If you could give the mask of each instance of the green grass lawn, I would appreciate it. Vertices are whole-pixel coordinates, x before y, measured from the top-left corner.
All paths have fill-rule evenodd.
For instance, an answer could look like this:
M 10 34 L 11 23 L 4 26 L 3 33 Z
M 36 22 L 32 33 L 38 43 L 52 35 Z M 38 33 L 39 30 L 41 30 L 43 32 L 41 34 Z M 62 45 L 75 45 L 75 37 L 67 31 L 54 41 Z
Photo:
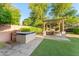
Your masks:
M 71 55 L 75 56 L 79 56 L 79 38 L 68 38 L 72 41 L 68 42 L 69 41 L 63 41 L 49 40 L 47 39 L 43 40 L 41 44 L 35 49 L 31 55 L 36 56 L 73 56 Z

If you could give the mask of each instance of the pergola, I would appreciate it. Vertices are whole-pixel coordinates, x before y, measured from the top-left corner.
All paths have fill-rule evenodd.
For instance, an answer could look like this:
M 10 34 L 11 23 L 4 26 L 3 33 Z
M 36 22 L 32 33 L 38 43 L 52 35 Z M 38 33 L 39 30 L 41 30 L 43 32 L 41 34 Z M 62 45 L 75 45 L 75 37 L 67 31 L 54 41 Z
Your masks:
M 64 19 L 47 19 L 49 20 L 44 20 L 43 35 L 45 36 L 48 32 L 49 33 L 58 34 L 56 33 L 64 34 L 65 33 L 64 28 Z

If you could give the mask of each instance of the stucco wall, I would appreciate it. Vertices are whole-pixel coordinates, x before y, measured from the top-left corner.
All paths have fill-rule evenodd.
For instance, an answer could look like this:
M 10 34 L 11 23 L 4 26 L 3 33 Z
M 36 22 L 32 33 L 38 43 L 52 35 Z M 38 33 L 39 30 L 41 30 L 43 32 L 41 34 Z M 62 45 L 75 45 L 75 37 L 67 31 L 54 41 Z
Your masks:
M 11 37 L 11 32 L 9 31 L 2 31 L 4 32 L 0 32 L 0 42 L 6 42 L 10 41 Z
M 11 40 L 11 33 L 15 30 L 17 30 L 21 28 L 22 27 L 24 26 L 12 25 L 6 25 L 4 26 L 0 26 L 0 42 L 7 42 Z

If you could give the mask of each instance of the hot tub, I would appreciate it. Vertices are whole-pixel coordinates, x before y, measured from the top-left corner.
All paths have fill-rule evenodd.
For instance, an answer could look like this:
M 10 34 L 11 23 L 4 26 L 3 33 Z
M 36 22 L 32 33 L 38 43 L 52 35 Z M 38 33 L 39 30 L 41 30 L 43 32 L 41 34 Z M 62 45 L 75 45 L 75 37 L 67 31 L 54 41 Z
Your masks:
M 37 35 L 33 32 L 17 32 L 16 35 L 16 41 L 20 43 L 27 43 L 35 39 L 35 35 Z

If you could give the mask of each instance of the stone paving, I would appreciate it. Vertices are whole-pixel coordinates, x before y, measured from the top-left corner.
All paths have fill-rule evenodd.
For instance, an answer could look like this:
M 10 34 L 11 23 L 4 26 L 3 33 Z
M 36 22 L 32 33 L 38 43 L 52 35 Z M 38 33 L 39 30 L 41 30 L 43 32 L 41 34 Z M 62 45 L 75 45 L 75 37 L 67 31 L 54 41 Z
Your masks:
M 30 54 L 34 51 L 35 47 L 36 49 L 38 45 L 42 42 L 43 38 L 38 38 L 34 39 L 34 40 L 30 42 L 25 44 L 21 44 L 9 45 L 8 46 L 4 48 L 0 48 L 0 56 L 27 56 L 32 55 Z
M 17 43 L 19 44 L 9 45 L 3 48 L 0 48 L 0 56 L 30 56 L 31 54 L 35 49 L 35 48 L 39 47 L 38 46 L 43 40 L 44 39 L 58 40 L 62 40 L 71 41 L 69 39 L 63 36 L 48 36 L 44 37 L 37 37 L 37 38 L 33 40 L 28 43 L 24 44 L 21 44 Z

